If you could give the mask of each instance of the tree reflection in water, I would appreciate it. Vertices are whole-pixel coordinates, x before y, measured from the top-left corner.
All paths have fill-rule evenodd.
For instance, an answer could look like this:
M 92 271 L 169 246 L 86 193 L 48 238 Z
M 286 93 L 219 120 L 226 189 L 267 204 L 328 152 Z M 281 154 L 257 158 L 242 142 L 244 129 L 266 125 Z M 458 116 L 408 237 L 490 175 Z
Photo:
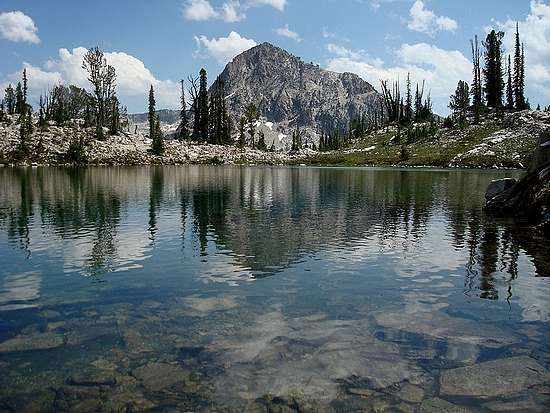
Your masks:
M 136 228 L 127 222 L 130 216 L 139 219 L 141 211 L 148 210 L 141 226 L 148 231 L 150 253 L 154 254 L 160 238 L 172 236 L 170 229 L 177 228 L 178 242 L 185 246 L 191 238 L 200 256 L 206 257 L 214 251 L 230 255 L 257 277 L 270 276 L 301 260 L 304 256 L 331 251 L 346 253 L 361 246 L 375 247 L 379 254 L 398 254 L 413 268 L 418 257 L 430 258 L 431 248 L 442 241 L 448 243 L 451 249 L 463 253 L 464 293 L 494 300 L 499 299 L 499 286 L 503 286 L 507 299 L 513 294 L 513 280 L 523 275 L 518 273 L 518 260 L 525 255 L 532 260 L 538 276 L 550 275 L 550 252 L 540 248 L 540 240 L 512 222 L 497 222 L 482 213 L 483 192 L 486 185 L 496 174 L 472 171 L 431 171 L 289 168 L 255 168 L 190 166 L 184 167 L 99 168 L 1 168 L 0 175 L 2 194 L 0 201 L 0 226 L 10 242 L 20 248 L 30 257 L 36 242 L 59 239 L 72 240 L 78 245 L 82 260 L 77 264 L 79 272 L 86 275 L 99 275 L 115 270 L 124 262 L 132 259 L 119 251 L 120 235 Z M 163 214 L 170 215 L 170 223 L 159 220 Z M 169 226 L 164 234 L 163 225 Z

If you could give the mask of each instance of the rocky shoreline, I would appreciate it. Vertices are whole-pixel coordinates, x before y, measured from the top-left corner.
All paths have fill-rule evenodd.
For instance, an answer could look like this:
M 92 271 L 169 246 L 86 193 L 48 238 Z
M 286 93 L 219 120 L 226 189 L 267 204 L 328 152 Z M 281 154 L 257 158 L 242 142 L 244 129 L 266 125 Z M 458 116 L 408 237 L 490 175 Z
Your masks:
M 492 215 L 511 216 L 523 220 L 550 236 L 550 130 L 546 130 L 540 134 L 536 151 L 528 174 L 522 179 L 518 181 L 514 179 L 506 179 L 493 181 L 486 191 L 486 211 Z
M 537 111 L 525 111 L 507 115 L 500 121 L 487 119 L 480 125 L 470 126 L 464 130 L 442 128 L 431 140 L 402 145 L 397 142 L 399 131 L 391 127 L 374 132 L 365 138 L 353 142 L 351 146 L 343 150 L 325 152 L 303 149 L 297 152 L 282 147 L 272 152 L 232 146 L 201 144 L 165 139 L 165 153 L 159 157 L 150 152 L 151 144 L 143 129 L 131 127 L 115 136 L 109 136 L 107 140 L 101 141 L 94 138 L 94 128 L 84 128 L 81 120 L 72 121 L 62 126 L 57 126 L 53 123 L 42 129 L 36 128 L 29 140 L 28 156 L 21 156 L 19 152 L 20 142 L 19 127 L 14 116 L 0 124 L 0 165 L 69 165 L 77 163 L 84 165 L 176 165 L 189 164 L 294 165 L 345 166 L 388 166 L 411 167 L 466 168 L 524 169 L 530 164 L 539 134 L 550 127 L 550 113 Z M 68 154 L 74 142 L 81 142 L 83 156 L 77 162 Z

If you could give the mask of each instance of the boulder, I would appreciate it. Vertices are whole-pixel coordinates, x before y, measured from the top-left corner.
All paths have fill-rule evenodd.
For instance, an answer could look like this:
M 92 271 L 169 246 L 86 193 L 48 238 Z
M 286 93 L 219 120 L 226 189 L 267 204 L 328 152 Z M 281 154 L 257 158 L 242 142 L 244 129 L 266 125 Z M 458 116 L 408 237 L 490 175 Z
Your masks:
M 501 194 L 513 187 L 518 181 L 514 178 L 503 178 L 505 179 L 494 180 L 491 182 L 486 192 L 485 197 L 487 201 L 491 200 L 496 196 Z
M 535 153 L 532 165 L 528 174 L 513 186 L 511 182 L 493 181 L 486 192 L 486 211 L 493 214 L 508 215 L 524 219 L 533 224 L 544 232 L 550 234 L 550 130 L 545 130 L 540 134 L 539 145 Z
M 534 359 L 526 356 L 518 356 L 479 363 L 474 365 L 442 371 L 440 378 L 440 392 L 445 395 L 484 398 L 507 396 L 524 391 L 533 386 L 546 383 L 550 378 L 549 372 Z
M 543 165 L 550 162 L 550 129 L 549 129 L 542 132 L 539 137 L 538 144 L 531 166 L 529 171 L 532 172 Z

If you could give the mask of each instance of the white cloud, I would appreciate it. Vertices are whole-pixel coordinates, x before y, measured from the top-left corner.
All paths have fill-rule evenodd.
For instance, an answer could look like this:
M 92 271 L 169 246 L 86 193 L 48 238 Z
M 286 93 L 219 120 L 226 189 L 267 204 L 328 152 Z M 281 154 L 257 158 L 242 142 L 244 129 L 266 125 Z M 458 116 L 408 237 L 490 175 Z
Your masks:
M 278 10 L 283 11 L 286 4 L 286 0 L 250 0 L 243 4 L 238 0 L 227 0 L 218 8 L 214 7 L 209 0 L 186 0 L 184 4 L 183 13 L 184 17 L 189 20 L 200 21 L 205 21 L 213 19 L 220 19 L 229 23 L 243 21 L 246 17 L 246 10 L 253 7 L 270 6 Z
M 229 0 L 222 5 L 221 14 L 223 20 L 227 22 L 236 22 L 244 20 L 247 16 L 239 9 L 241 8 L 239 0 Z
M 117 93 L 120 99 L 143 96 L 144 107 L 150 85 L 154 85 L 158 107 L 177 107 L 179 103 L 179 88 L 177 83 L 170 80 L 158 80 L 142 61 L 133 56 L 123 52 L 105 52 L 105 59 L 115 68 L 117 75 Z M 85 47 L 78 47 L 71 50 L 65 48 L 59 49 L 57 58 L 46 62 L 42 69 L 24 62 L 24 66 L 27 70 L 29 81 L 29 91 L 31 102 L 37 102 L 40 94 L 45 90 L 57 84 L 71 84 L 91 90 L 91 86 L 87 80 L 88 75 L 82 67 L 83 58 L 87 51 Z M 21 70 L 8 76 L 0 84 L 3 89 L 9 82 L 15 83 L 21 79 Z
M 257 45 L 255 41 L 241 36 L 239 33 L 233 31 L 226 37 L 214 38 L 210 39 L 203 35 L 199 36 L 195 36 L 198 48 L 196 55 L 202 55 L 206 54 L 217 60 L 221 64 L 227 63 L 239 54 Z
M 536 104 L 538 99 L 546 99 L 547 103 L 550 98 L 550 5 L 538 0 L 532 0 L 530 4 L 530 12 L 524 20 L 519 22 L 520 37 L 525 46 L 526 72 L 526 85 L 527 95 L 532 97 L 536 100 L 531 99 L 532 104 Z M 505 48 L 508 52 L 513 53 L 515 41 L 516 20 L 508 19 L 505 23 L 496 22 L 496 27 L 506 33 L 503 41 Z M 541 104 L 546 103 L 541 101 Z
M 327 50 L 332 54 L 340 58 L 348 58 L 352 60 L 359 60 L 370 64 L 376 67 L 380 67 L 383 65 L 383 61 L 378 58 L 374 59 L 369 56 L 364 50 L 354 50 L 341 46 L 331 43 L 327 44 Z
M 278 10 L 283 11 L 286 5 L 287 1 L 288 0 L 249 0 L 248 4 L 251 6 L 270 6 Z
M 0 37 L 15 42 L 27 42 L 37 44 L 41 42 L 37 34 L 38 30 L 32 18 L 19 11 L 8 12 L 0 13 Z
M 398 61 L 396 66 L 386 66 L 381 59 L 371 59 L 362 51 L 354 51 L 335 45 L 328 45 L 327 49 L 335 56 L 328 60 L 328 69 L 338 72 L 351 72 L 359 75 L 379 90 L 380 80 L 405 80 L 409 72 L 413 82 L 421 83 L 425 79 L 427 88 L 431 93 L 435 110 L 440 113 L 446 113 L 448 100 L 459 80 L 469 80 L 471 76 L 472 66 L 470 62 L 461 52 L 445 50 L 425 43 L 413 44 L 415 45 L 404 44 L 397 50 L 396 55 Z
M 425 8 L 424 2 L 420 0 L 416 0 L 410 10 L 410 21 L 408 22 L 408 26 L 411 30 L 432 35 L 438 31 L 454 31 L 459 27 L 456 21 L 448 17 L 442 16 L 438 16 L 432 11 Z
M 300 36 L 297 32 L 293 31 L 289 28 L 288 24 L 280 28 L 276 29 L 275 28 L 275 33 L 280 36 L 289 38 L 294 40 L 298 42 L 301 42 L 302 40 Z
M 183 13 L 185 18 L 189 20 L 200 21 L 205 21 L 219 16 L 219 13 L 216 11 L 214 9 L 208 0 L 187 0 L 184 5 Z

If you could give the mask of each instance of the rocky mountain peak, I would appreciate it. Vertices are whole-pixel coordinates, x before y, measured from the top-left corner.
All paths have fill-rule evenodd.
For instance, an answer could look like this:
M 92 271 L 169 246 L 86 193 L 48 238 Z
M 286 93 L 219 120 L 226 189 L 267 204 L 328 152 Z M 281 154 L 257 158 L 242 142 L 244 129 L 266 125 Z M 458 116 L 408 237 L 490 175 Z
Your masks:
M 225 68 L 219 77 L 224 81 L 230 109 L 237 120 L 242 115 L 246 106 L 252 103 L 256 105 L 263 116 L 275 124 L 279 131 L 288 132 L 296 127 L 319 131 L 346 130 L 352 119 L 363 115 L 373 119 L 381 107 L 381 95 L 368 83 L 353 73 L 337 73 L 322 69 L 317 64 L 307 63 L 285 50 L 268 43 L 263 43 L 238 55 Z

